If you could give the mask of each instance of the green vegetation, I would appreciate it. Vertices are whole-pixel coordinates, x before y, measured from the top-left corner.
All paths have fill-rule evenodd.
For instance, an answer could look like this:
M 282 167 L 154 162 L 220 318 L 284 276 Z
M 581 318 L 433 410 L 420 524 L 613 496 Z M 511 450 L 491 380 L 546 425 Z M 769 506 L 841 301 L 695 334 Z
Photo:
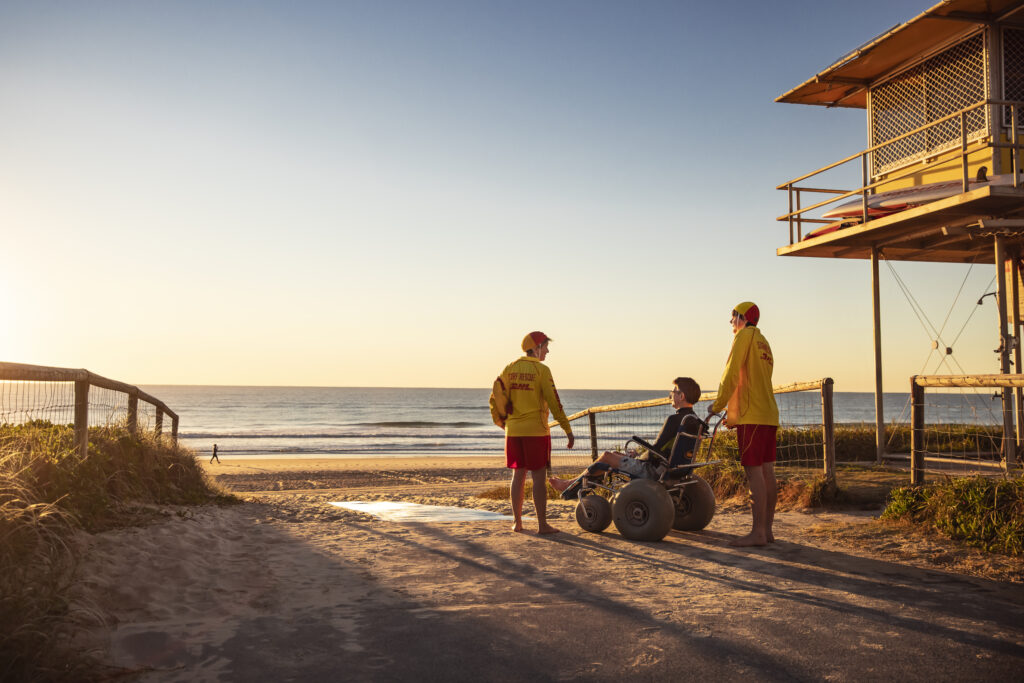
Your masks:
M 992 448 L 993 441 L 1001 437 L 1000 427 L 983 425 L 929 425 L 925 431 L 926 447 L 933 452 L 970 452 L 999 450 Z M 848 425 L 836 425 L 834 432 L 837 462 L 873 462 L 876 458 L 876 441 L 874 425 L 852 424 Z M 780 464 L 784 464 L 788 458 L 804 460 L 820 457 L 821 444 L 823 439 L 821 427 L 797 428 L 785 427 L 778 430 L 778 440 Z M 911 428 L 907 425 L 886 425 L 887 450 L 891 453 L 909 453 L 911 449 Z M 714 444 L 713 459 L 736 458 L 736 439 L 734 431 L 719 431 Z
M 0 425 L 0 680 L 44 681 L 91 678 L 87 663 L 68 646 L 74 628 L 69 607 L 76 562 L 70 535 L 77 529 L 97 531 L 125 524 L 140 504 L 189 504 L 232 501 L 231 497 L 216 491 L 207 481 L 192 453 L 156 439 L 152 434 L 133 436 L 121 427 L 96 427 L 89 430 L 89 458 L 80 459 L 73 444 L 73 427 L 37 421 L 21 425 Z
M 954 479 L 931 485 L 898 487 L 892 491 L 882 518 L 908 521 L 921 526 L 933 528 L 950 537 L 986 550 L 1013 556 L 1024 555 L 1024 479 L 990 479 L 977 477 Z

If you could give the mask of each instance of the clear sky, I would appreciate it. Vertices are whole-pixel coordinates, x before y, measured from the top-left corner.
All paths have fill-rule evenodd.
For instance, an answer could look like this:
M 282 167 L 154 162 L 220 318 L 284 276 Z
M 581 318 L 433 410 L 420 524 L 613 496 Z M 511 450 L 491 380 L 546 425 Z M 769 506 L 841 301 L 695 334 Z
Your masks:
M 0 312 L 0 360 L 83 368 L 129 383 L 488 387 L 528 330 L 541 329 L 555 339 L 548 361 L 561 388 L 663 388 L 676 375 L 688 373 L 713 390 L 731 344 L 729 312 L 740 300 L 755 300 L 776 355 L 776 384 L 833 376 L 840 392 L 873 388 L 869 262 L 776 257 L 774 249 L 788 242 L 785 195 L 774 186 L 866 147 L 865 112 L 779 104 L 772 101 L 864 42 L 929 7 L 928 0 L 733 2 L 486 1 L 236 2 L 128 1 L 0 3 Z M 976 306 L 994 276 L 992 266 L 894 264 L 937 328 L 947 317 L 946 341 L 971 319 L 954 348 L 958 367 L 938 371 L 996 372 L 996 310 L 991 297 Z M 883 263 L 882 298 L 886 389 L 905 392 L 910 374 L 937 369 L 931 341 Z

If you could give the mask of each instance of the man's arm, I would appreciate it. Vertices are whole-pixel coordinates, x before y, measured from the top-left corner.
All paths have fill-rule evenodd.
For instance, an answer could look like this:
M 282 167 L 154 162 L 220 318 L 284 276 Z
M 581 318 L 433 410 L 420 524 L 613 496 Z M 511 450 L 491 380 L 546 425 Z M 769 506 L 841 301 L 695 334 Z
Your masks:
M 559 424 L 567 435 L 568 444 L 567 446 L 570 450 L 574 444 L 574 436 L 569 422 L 562 406 L 549 369 L 541 363 L 540 382 L 543 396 L 550 410 L 553 417 Z
M 504 429 L 506 421 L 512 411 L 512 407 L 507 386 L 502 376 L 499 375 L 493 383 L 492 390 L 489 400 L 489 405 L 492 419 L 496 425 Z
M 680 428 L 680 424 L 682 416 L 676 413 L 667 417 L 657 437 L 653 444 L 653 448 L 660 453 L 664 453 L 669 452 L 665 449 L 670 449 L 675 438 Z
M 718 413 L 726 407 L 731 396 L 739 383 L 740 371 L 750 347 L 753 335 L 747 332 L 748 328 L 744 328 L 735 335 L 725 371 L 722 377 L 715 402 L 708 410 L 712 413 Z

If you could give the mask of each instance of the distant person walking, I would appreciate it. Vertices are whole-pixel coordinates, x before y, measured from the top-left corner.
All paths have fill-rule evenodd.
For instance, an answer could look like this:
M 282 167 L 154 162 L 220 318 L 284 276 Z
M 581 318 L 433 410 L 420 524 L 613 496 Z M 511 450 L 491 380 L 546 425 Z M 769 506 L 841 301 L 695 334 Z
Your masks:
M 776 458 L 776 438 L 779 421 L 779 414 L 772 387 L 773 355 L 768 342 L 756 326 L 759 321 L 759 309 L 753 302 L 742 302 L 733 309 L 731 320 L 734 337 L 726 368 L 722 376 L 716 400 L 708 409 L 709 413 L 717 413 L 727 408 L 726 425 L 736 429 L 741 463 L 745 470 L 752 499 L 752 529 L 750 533 L 731 542 L 733 546 L 761 546 L 774 542 L 773 525 L 777 496 L 777 486 L 774 469 Z
M 213 444 L 213 452 L 210 461 L 211 465 L 215 459 L 219 465 L 221 462 L 218 455 L 218 448 L 217 444 Z
M 514 519 L 513 532 L 523 532 L 522 513 L 526 473 L 530 473 L 533 484 L 533 497 L 540 534 L 553 534 L 559 531 L 547 523 L 546 514 L 547 494 L 545 476 L 551 455 L 551 438 L 548 423 L 549 410 L 567 435 L 569 450 L 574 446 L 574 436 L 557 393 L 550 370 L 543 362 L 548 352 L 549 336 L 536 331 L 526 335 L 521 345 L 525 355 L 509 364 L 495 380 L 489 402 L 492 417 L 496 425 L 504 429 L 506 434 L 505 449 L 507 467 L 513 470 L 510 496 Z

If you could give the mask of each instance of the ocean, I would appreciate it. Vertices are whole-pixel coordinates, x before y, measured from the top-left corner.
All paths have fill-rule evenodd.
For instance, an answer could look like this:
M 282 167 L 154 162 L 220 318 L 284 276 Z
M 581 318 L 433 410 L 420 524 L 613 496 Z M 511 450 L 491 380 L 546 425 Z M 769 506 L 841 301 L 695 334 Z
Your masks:
M 199 453 L 210 453 L 215 442 L 221 455 L 252 457 L 375 457 L 499 455 L 503 450 L 503 432 L 492 424 L 487 404 L 489 389 L 363 388 L 270 387 L 152 385 L 141 387 L 179 414 L 179 442 Z M 989 390 L 967 394 L 929 394 L 928 422 L 999 423 L 999 404 Z M 666 397 L 667 391 L 561 390 L 560 395 L 568 415 L 592 407 Z M 836 423 L 874 423 L 874 397 L 872 393 L 838 392 L 833 396 Z M 820 420 L 820 399 L 814 391 L 780 396 L 781 421 L 798 424 Z M 885 394 L 886 421 L 909 422 L 908 393 Z M 645 411 L 646 425 L 638 431 L 653 436 L 671 407 Z M 573 431 L 585 429 L 582 424 Z

